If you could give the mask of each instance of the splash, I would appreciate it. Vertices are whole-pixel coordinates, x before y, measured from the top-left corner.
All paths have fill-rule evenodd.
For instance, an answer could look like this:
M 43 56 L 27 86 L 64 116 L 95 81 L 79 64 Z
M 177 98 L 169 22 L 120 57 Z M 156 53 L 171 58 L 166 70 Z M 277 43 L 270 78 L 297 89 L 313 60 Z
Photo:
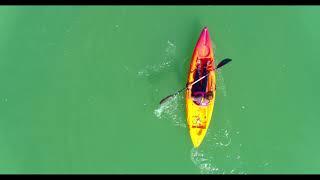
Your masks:
M 187 126 L 185 121 L 181 115 L 183 112 L 183 108 L 182 104 L 183 97 L 179 94 L 178 94 L 169 99 L 158 107 L 158 108 L 154 110 L 154 115 L 159 119 L 170 120 L 173 124 L 174 125 L 179 127 L 186 128 Z
M 172 42 L 168 40 L 167 42 L 167 46 L 165 50 L 166 55 L 165 58 L 165 59 L 169 59 L 173 56 L 171 55 L 175 55 L 176 51 L 176 47 Z

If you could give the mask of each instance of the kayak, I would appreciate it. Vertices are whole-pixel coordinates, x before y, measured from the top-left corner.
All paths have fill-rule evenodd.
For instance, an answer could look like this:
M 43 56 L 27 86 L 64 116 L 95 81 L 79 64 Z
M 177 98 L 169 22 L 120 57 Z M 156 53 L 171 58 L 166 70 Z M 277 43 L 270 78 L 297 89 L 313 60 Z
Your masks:
M 194 148 L 198 148 L 203 141 L 208 129 L 211 119 L 214 107 L 215 96 L 216 88 L 216 80 L 215 69 L 208 75 L 207 80 L 206 92 L 210 91 L 214 92 L 212 98 L 206 106 L 202 106 L 197 104 L 194 100 L 192 96 L 192 89 L 186 89 L 186 115 L 189 132 Z M 214 68 L 214 53 L 208 29 L 206 26 L 202 31 L 194 49 L 189 69 L 187 83 L 189 84 L 198 80 L 195 77 L 195 73 L 197 70 L 197 61 L 200 60 L 202 64 L 209 64 Z

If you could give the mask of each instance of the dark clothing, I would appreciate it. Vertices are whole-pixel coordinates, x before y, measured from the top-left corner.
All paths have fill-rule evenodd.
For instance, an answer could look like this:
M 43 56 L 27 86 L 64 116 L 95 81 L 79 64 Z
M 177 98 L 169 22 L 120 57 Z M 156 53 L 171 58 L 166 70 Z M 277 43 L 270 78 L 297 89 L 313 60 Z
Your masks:
M 191 91 L 193 96 L 199 94 L 201 94 L 196 92 L 204 92 L 202 93 L 203 95 L 206 91 L 207 84 L 208 78 L 208 76 L 207 76 L 192 86 L 192 90 Z M 197 68 L 195 75 L 194 80 L 195 81 L 199 79 L 208 73 L 206 67 L 204 67 L 202 72 L 201 73 L 201 68 Z

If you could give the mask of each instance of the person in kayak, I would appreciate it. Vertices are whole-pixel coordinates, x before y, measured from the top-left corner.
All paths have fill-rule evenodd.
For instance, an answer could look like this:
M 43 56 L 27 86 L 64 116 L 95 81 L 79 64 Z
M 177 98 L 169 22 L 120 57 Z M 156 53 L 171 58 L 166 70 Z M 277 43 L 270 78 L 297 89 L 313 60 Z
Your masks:
M 203 106 L 207 106 L 209 103 L 213 98 L 213 91 L 209 91 L 206 93 L 207 84 L 208 78 L 208 76 L 206 76 L 206 77 L 195 84 L 194 85 L 188 84 L 188 90 L 192 89 L 191 90 L 191 94 L 195 103 L 198 105 Z M 196 80 L 209 73 L 213 72 L 212 66 L 211 66 L 209 61 L 208 60 L 207 66 L 203 67 L 203 71 L 201 73 L 201 62 L 199 59 L 197 62 L 197 67 L 194 79 Z
M 211 91 L 206 92 L 208 93 L 200 92 L 196 92 L 194 96 L 193 97 L 194 102 L 198 105 L 201 106 L 207 106 L 213 98 L 213 92 Z

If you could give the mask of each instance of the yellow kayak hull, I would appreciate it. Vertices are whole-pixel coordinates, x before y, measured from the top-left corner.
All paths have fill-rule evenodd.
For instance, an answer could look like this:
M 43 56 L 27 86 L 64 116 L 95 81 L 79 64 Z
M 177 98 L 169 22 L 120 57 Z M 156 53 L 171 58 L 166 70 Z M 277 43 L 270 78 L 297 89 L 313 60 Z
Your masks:
M 208 77 L 207 91 L 213 91 L 213 98 L 207 106 L 199 106 L 193 102 L 191 95 L 191 90 L 187 90 L 185 96 L 186 94 L 186 111 L 187 123 L 189 131 L 190 136 L 194 147 L 197 148 L 200 146 L 204 139 L 210 124 L 214 107 L 215 98 L 216 94 L 216 81 L 215 70 L 212 71 Z M 208 63 L 212 63 L 212 67 L 214 67 L 214 53 L 209 33 L 208 28 L 204 28 L 201 33 L 193 53 L 192 58 L 190 63 L 190 67 L 188 75 L 187 83 L 191 83 L 195 81 L 194 75 L 196 68 L 196 63 L 198 59 L 199 59 L 205 63 L 210 62 Z

